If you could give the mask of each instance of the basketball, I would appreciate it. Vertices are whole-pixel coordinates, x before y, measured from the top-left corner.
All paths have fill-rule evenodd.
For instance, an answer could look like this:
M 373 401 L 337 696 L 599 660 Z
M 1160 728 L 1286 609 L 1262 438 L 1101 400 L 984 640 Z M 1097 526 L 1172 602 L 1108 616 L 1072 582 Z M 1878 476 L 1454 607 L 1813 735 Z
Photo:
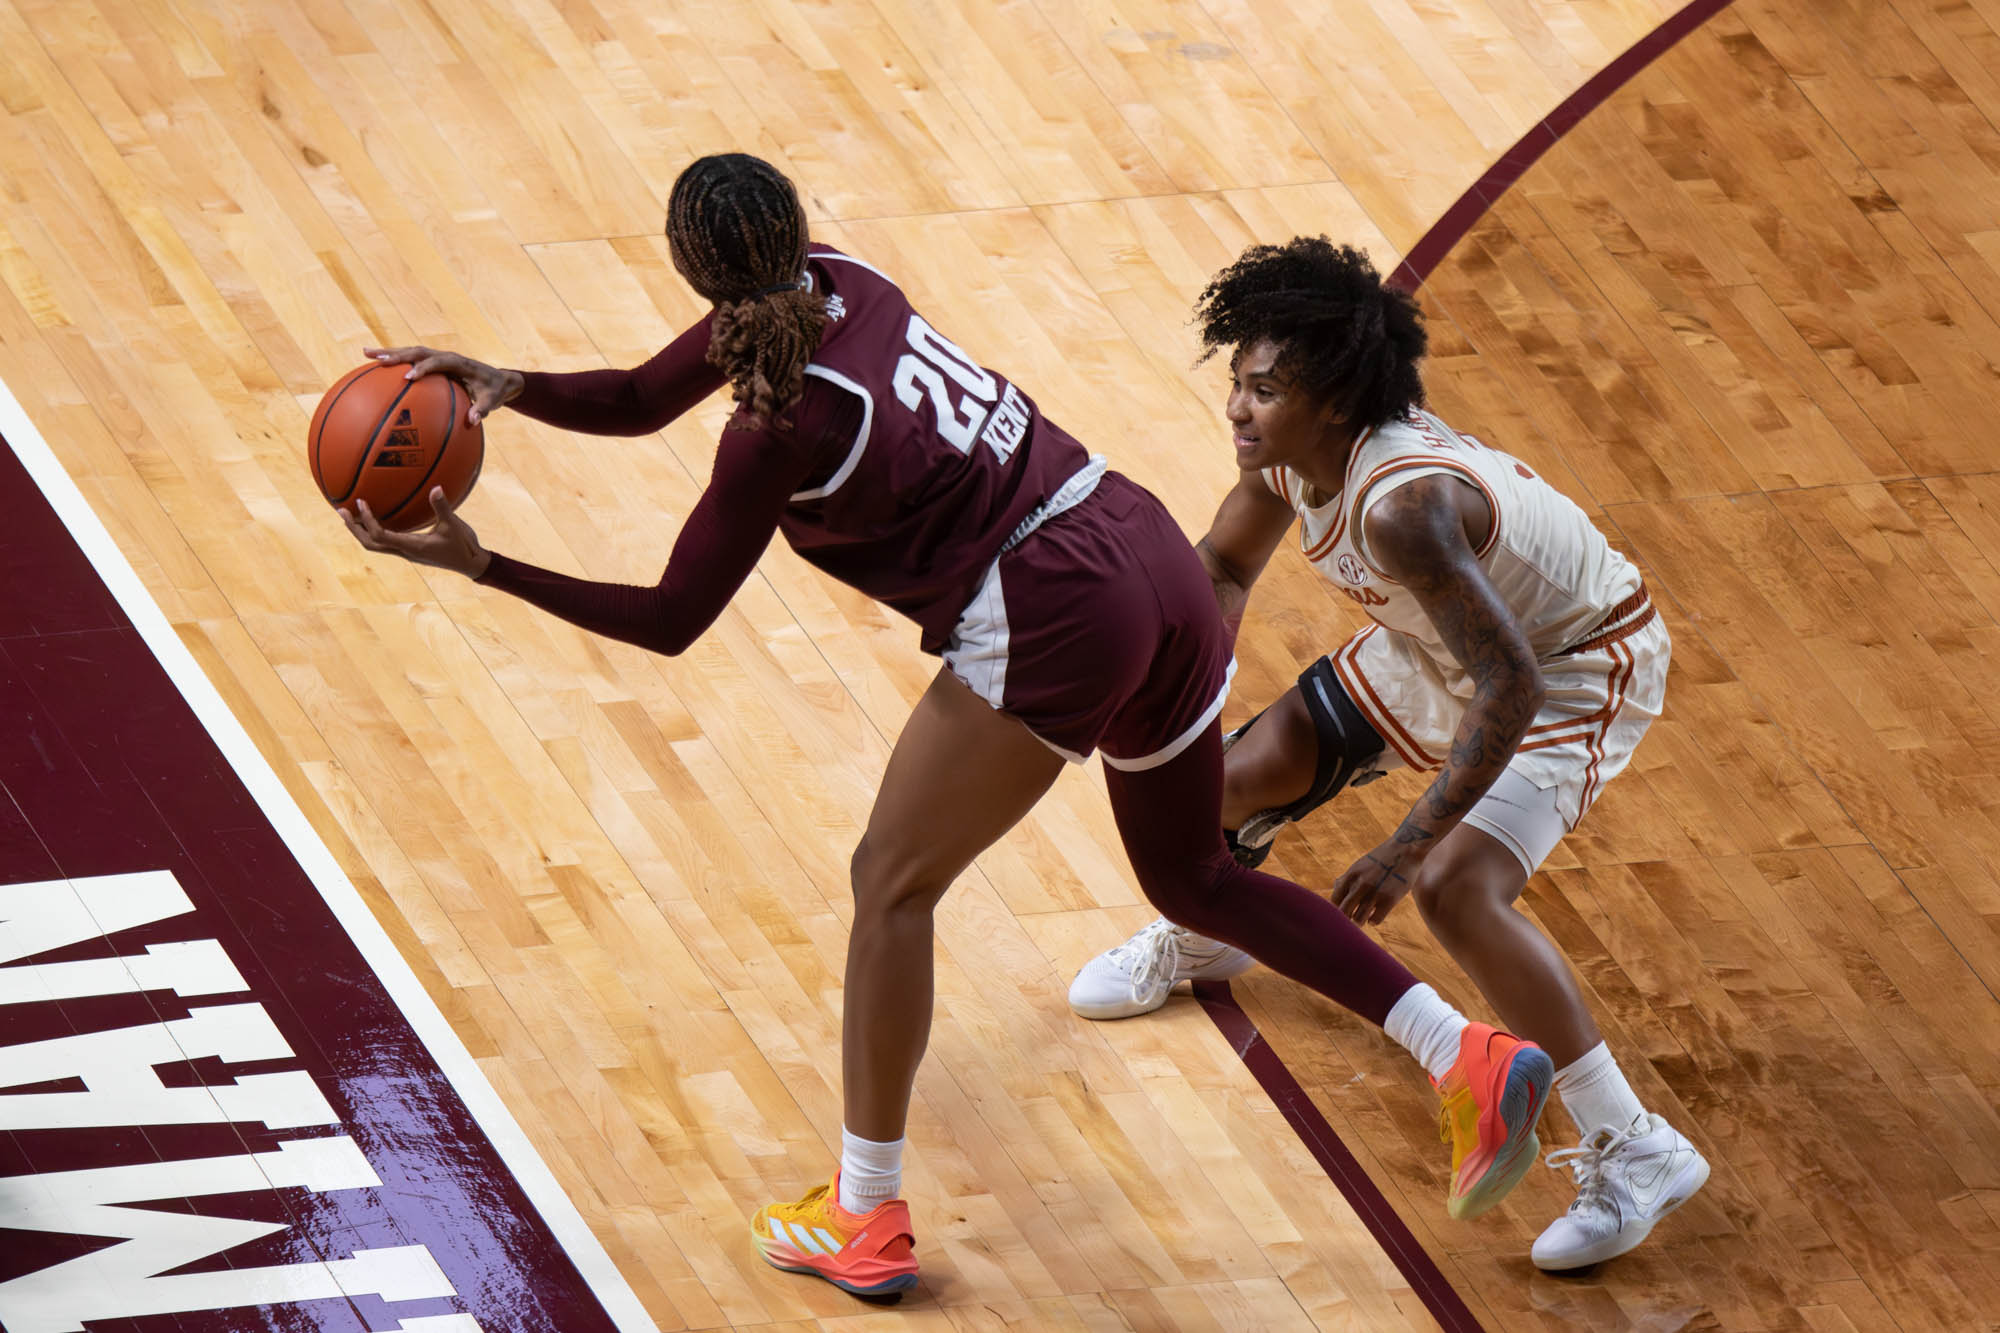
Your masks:
M 422 528 L 435 520 L 427 493 L 440 485 L 454 508 L 471 493 L 483 462 L 483 427 L 465 421 L 470 402 L 465 388 L 442 373 L 406 380 L 407 365 L 370 363 L 347 373 L 326 392 L 313 415 L 308 437 L 308 459 L 314 477 L 327 502 L 340 509 L 362 499 L 385 528 L 400 532 Z

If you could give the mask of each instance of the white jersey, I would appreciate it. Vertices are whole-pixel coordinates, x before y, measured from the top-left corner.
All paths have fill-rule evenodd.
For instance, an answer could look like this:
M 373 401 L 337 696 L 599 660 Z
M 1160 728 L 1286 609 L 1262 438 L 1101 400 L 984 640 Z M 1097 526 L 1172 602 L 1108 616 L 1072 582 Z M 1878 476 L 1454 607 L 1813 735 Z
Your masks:
M 1455 431 L 1431 414 L 1418 411 L 1365 434 L 1351 453 L 1342 492 L 1326 497 L 1289 468 L 1264 469 L 1266 485 L 1291 504 L 1300 517 L 1302 550 L 1317 570 L 1381 625 L 1416 640 L 1448 679 L 1458 673 L 1458 666 L 1416 598 L 1375 565 L 1365 544 L 1363 517 L 1389 491 L 1426 475 L 1456 475 L 1478 488 L 1488 500 L 1492 516 L 1491 534 L 1476 555 L 1490 582 L 1517 619 L 1536 655 L 1545 661 L 1606 628 L 1605 617 L 1641 587 L 1640 572 L 1609 544 L 1582 509 L 1514 457 Z
M 1584 512 L 1520 461 L 1456 432 L 1428 413 L 1418 412 L 1368 433 L 1355 445 L 1339 495 L 1323 495 L 1288 468 L 1266 469 L 1263 478 L 1300 515 L 1303 552 L 1321 574 L 1364 608 L 1373 622 L 1329 655 L 1344 689 L 1401 764 L 1421 771 L 1441 765 L 1476 688 L 1413 595 L 1374 565 L 1364 541 L 1364 516 L 1388 492 L 1420 477 L 1442 473 L 1460 477 L 1480 490 L 1489 503 L 1493 529 L 1476 554 L 1483 571 L 1518 621 L 1541 664 L 1546 696 L 1506 771 L 1529 785 L 1495 786 L 1465 818 L 1509 846 L 1531 874 L 1565 828 L 1573 828 L 1607 780 L 1627 766 L 1634 748 L 1662 707 L 1672 646 L 1635 566 L 1609 544 Z M 1559 822 L 1544 827 L 1523 816 L 1527 795 L 1549 793 Z

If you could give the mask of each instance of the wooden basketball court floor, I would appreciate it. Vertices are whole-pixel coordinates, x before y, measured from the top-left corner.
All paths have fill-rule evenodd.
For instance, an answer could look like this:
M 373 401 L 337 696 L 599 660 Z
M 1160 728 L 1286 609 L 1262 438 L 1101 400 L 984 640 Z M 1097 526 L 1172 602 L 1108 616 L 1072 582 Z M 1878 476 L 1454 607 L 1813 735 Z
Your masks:
M 848 857 L 893 738 L 930 672 L 908 627 L 775 549 L 713 632 L 677 661 L 590 639 L 501 596 L 360 553 L 315 493 L 299 454 L 310 406 L 366 343 L 432 342 L 503 364 L 560 369 L 636 363 L 699 313 L 659 236 L 667 186 L 698 152 L 758 151 L 801 181 L 818 235 L 890 270 L 937 323 L 1200 529 L 1231 478 L 1216 365 L 1195 369 L 1186 309 L 1205 278 L 1250 242 L 1318 231 L 1365 244 L 1386 268 L 1420 253 L 1437 409 L 1550 476 L 1644 566 L 1677 648 L 1666 717 L 1529 891 L 1526 906 L 1572 957 L 1640 1094 L 1690 1132 L 1716 1166 L 1709 1188 L 1630 1256 L 1573 1279 L 1536 1273 L 1526 1248 L 1569 1194 L 1542 1170 L 1486 1220 L 1449 1223 L 1429 1087 L 1374 1030 L 1263 972 L 1233 985 L 1243 1010 L 1480 1325 L 1494 1329 L 1963 1329 L 2000 1327 L 2000 475 L 2000 2 L 1987 0 L 1529 0 L 428 0 L 0 0 L 0 375 L 663 1329 L 1261 1329 L 1434 1327 L 1435 1316 L 1199 1004 L 1111 1026 L 1073 1020 L 1062 997 L 1075 966 L 1150 918 L 1121 859 L 1096 772 L 1078 771 L 953 890 L 940 914 L 938 1017 L 909 1132 L 926 1284 L 892 1311 L 763 1268 L 743 1237 L 748 1211 L 824 1177 L 838 1141 L 838 1033 Z M 495 549 L 600 578 L 650 581 L 706 475 L 720 401 L 652 439 L 580 440 L 502 415 L 468 517 Z M 1252 605 L 1229 719 L 1245 716 L 1356 622 L 1289 552 Z M 1358 791 L 1280 844 L 1283 870 L 1323 887 L 1401 815 L 1408 778 Z M 1392 948 L 1469 1010 L 1478 998 L 1405 909 L 1381 931 Z M 1638 72 L 1614 62 L 1680 16 L 1707 19 Z

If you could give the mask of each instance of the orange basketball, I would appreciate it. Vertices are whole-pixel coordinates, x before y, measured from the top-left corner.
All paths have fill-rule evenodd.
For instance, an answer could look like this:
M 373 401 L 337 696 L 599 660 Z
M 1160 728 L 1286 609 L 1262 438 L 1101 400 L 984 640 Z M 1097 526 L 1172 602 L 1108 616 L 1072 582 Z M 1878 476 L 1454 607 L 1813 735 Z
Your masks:
M 325 393 L 314 414 L 308 434 L 308 462 L 323 496 L 338 509 L 364 499 L 377 519 L 390 530 L 411 532 L 435 520 L 428 493 L 440 485 L 454 507 L 463 502 L 475 484 L 483 461 L 483 428 L 465 421 L 470 402 L 464 387 L 440 373 L 409 381 L 405 364 L 369 363 L 346 374 Z

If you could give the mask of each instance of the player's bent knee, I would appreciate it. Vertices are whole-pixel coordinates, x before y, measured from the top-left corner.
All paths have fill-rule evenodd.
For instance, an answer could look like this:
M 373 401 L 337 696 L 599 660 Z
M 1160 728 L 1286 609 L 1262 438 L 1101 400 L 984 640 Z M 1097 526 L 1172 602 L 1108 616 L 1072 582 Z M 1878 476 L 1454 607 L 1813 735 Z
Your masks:
M 1211 856 L 1167 866 L 1134 867 L 1142 889 L 1151 903 L 1168 920 L 1201 934 L 1214 936 L 1228 918 L 1231 886 L 1235 878 L 1245 873 L 1224 850 Z
M 1423 864 L 1412 887 L 1411 897 L 1430 930 L 1441 939 L 1467 938 L 1484 930 L 1495 910 L 1505 910 L 1519 891 L 1512 874 L 1498 874 L 1478 859 L 1453 855 L 1453 849 L 1448 843 Z
M 1261 808 L 1288 804 L 1305 795 L 1313 784 L 1320 742 L 1312 713 L 1296 689 L 1287 692 L 1236 733 L 1225 767 L 1225 808 Z
M 1443 869 L 1425 864 L 1411 889 L 1411 898 L 1428 927 L 1440 937 L 1449 937 L 1461 926 L 1464 915 L 1462 897 L 1455 902 L 1450 877 Z
M 1383 757 L 1386 744 L 1346 692 L 1330 659 L 1322 657 L 1299 676 L 1296 689 L 1286 694 L 1280 707 L 1246 725 L 1242 747 L 1268 721 L 1280 731 L 1265 752 L 1308 757 L 1312 776 L 1303 794 L 1289 803 L 1262 809 L 1242 821 L 1235 834 L 1241 849 L 1265 849 L 1281 826 L 1301 819 L 1351 785 L 1360 785 L 1379 777 L 1386 768 Z
M 929 911 L 934 908 L 955 875 L 934 866 L 919 852 L 898 850 L 864 834 L 850 859 L 850 881 L 857 912 Z
M 1316 761 L 1320 745 L 1319 733 L 1312 710 L 1308 706 L 1303 695 L 1296 689 L 1286 693 L 1271 710 L 1268 721 L 1277 726 L 1286 754 L 1310 756 Z

